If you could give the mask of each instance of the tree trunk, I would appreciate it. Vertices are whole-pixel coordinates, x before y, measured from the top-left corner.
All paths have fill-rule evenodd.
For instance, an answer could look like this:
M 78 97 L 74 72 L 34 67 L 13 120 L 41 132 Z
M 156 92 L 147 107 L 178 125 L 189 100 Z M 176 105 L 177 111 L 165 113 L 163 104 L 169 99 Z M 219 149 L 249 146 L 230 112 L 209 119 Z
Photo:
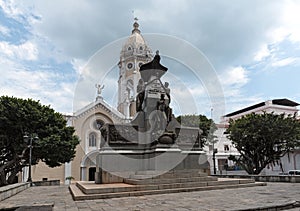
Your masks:
M 13 184 L 16 176 L 18 172 L 19 172 L 21 167 L 18 165 L 10 172 L 10 175 L 7 180 L 8 185 L 9 184 Z
M 3 186 L 8 185 L 7 181 L 6 180 L 6 175 L 3 169 L 1 172 L 0 170 L 0 187 Z
M 9 170 L 12 166 L 18 164 L 16 163 L 18 159 L 17 160 L 17 155 L 15 155 L 15 157 L 11 160 L 9 161 L 5 164 L 0 167 L 0 186 L 4 186 L 10 184 L 6 178 L 7 176 L 8 171 L 7 173 L 8 170 L 9 172 L 8 168 Z

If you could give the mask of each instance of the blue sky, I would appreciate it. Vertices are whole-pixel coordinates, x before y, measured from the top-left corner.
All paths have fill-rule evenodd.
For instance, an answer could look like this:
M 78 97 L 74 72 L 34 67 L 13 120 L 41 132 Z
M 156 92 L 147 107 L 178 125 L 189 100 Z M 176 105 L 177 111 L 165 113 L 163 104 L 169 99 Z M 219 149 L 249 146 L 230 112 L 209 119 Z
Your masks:
M 0 0 L 0 95 L 6 95 L 39 100 L 44 104 L 50 105 L 59 112 L 66 113 L 72 113 L 75 107 L 73 101 L 79 79 L 85 76 L 86 65 L 91 57 L 105 46 L 110 43 L 130 35 L 134 16 L 138 17 L 141 30 L 143 34 L 152 33 L 174 36 L 187 42 L 201 51 L 214 67 L 215 72 L 222 87 L 225 101 L 225 114 L 262 101 L 279 98 L 287 98 L 300 103 L 299 69 L 300 65 L 300 2 L 296 0 L 252 1 L 248 0 L 212 1 L 181 0 L 167 1 L 150 0 L 146 1 L 103 1 L 79 0 L 75 2 L 70 0 L 23 1 L 5 0 Z M 191 109 L 190 113 L 202 113 L 210 116 L 211 103 L 205 82 L 194 81 L 193 74 L 189 74 L 184 65 L 166 58 L 161 62 L 169 67 L 169 75 L 165 79 L 172 80 L 177 75 L 193 96 L 197 106 L 197 110 Z M 105 79 L 97 78 L 105 84 L 103 92 L 104 99 L 114 106 L 117 86 L 117 69 L 113 68 L 109 70 L 100 70 L 109 72 Z M 169 80 L 173 96 L 178 96 L 177 100 L 185 104 L 184 94 Z M 86 103 L 92 102 L 96 94 L 95 87 L 90 87 L 81 92 L 92 97 L 86 99 Z M 112 59 L 118 62 L 119 54 L 115 54 Z M 180 110 L 174 103 L 175 110 L 180 114 Z M 180 69 L 185 72 L 180 76 Z M 187 109 L 183 113 L 189 113 Z

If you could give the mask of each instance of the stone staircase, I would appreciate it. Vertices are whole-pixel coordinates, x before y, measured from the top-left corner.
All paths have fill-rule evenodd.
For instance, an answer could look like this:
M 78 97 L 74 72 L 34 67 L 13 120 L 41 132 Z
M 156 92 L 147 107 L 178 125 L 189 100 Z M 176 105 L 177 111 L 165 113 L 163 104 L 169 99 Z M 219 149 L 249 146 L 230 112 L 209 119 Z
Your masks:
M 127 179 L 124 179 L 124 183 L 102 184 L 96 184 L 93 182 L 86 182 L 82 181 L 75 184 L 70 185 L 70 191 L 74 200 L 82 200 L 103 199 L 121 197 L 125 197 L 146 195 L 161 194 L 197 191 L 212 190 L 230 188 L 237 188 L 267 185 L 264 183 L 258 183 L 251 179 L 237 179 L 219 178 L 205 175 L 196 171 L 190 171 L 186 172 L 182 171 L 180 172 L 169 172 L 155 177 L 151 177 L 152 173 L 150 172 L 139 172 Z

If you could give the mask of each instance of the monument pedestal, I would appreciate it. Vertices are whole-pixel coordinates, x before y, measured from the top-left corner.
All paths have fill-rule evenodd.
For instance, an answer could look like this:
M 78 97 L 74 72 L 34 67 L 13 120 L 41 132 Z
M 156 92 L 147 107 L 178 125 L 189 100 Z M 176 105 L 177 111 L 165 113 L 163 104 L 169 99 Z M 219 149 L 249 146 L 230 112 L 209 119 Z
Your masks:
M 169 148 L 157 148 L 146 150 L 120 150 L 106 149 L 100 152 L 97 158 L 97 164 L 98 172 L 96 172 L 96 179 L 95 183 L 114 183 L 123 182 L 123 179 L 130 178 L 138 172 L 154 172 L 148 175 L 150 177 L 157 176 L 175 170 L 201 170 L 209 172 L 209 166 L 205 152 L 201 150 L 188 150 L 190 151 L 183 150 L 177 147 Z
M 171 98 L 169 86 L 167 82 L 163 84 L 160 79 L 165 74 L 168 69 L 160 64 L 160 56 L 157 54 L 152 61 L 140 67 L 141 78 L 137 87 L 138 94 L 137 97 L 137 113 L 133 120 L 128 124 L 106 124 L 100 129 L 103 137 L 100 151 L 97 160 L 97 175 L 96 183 L 108 183 L 123 182 L 123 178 L 128 178 L 138 172 L 147 172 L 151 171 L 160 174 L 175 170 L 192 170 L 209 169 L 209 167 L 206 156 L 202 149 L 200 135 L 202 131 L 198 128 L 186 127 L 181 126 L 172 113 L 170 106 Z

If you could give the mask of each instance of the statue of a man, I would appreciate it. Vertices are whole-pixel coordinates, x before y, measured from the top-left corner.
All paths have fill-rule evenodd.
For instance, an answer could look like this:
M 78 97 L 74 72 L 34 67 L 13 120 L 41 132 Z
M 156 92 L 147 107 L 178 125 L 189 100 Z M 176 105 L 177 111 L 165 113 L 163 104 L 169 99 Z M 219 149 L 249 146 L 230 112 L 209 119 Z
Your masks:
M 103 88 L 104 90 L 104 85 L 101 86 L 101 84 L 95 84 L 95 86 L 97 89 L 97 95 L 100 96 L 102 92 Z
M 170 92 L 169 83 L 168 82 L 165 82 L 164 87 L 166 94 L 169 99 L 169 105 L 171 102 Z
M 144 98 L 145 92 L 145 87 L 144 83 L 142 79 L 140 79 L 137 86 L 137 92 L 138 94 L 136 98 L 136 110 L 137 112 L 142 111 L 142 106 Z

